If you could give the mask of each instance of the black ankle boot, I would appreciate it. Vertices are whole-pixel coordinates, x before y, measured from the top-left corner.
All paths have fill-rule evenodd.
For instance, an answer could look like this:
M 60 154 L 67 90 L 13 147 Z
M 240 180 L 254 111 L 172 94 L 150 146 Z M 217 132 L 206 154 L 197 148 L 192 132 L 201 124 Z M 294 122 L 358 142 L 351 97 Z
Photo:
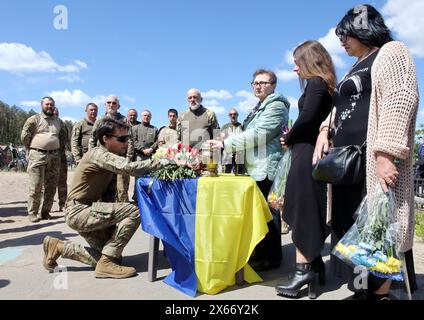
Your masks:
M 325 268 L 325 264 L 322 259 L 322 256 L 320 255 L 316 257 L 311 263 L 312 270 L 317 273 L 318 273 L 319 283 L 320 285 L 324 286 L 325 284 L 325 273 L 326 275 Z
M 275 287 L 277 294 L 290 297 L 297 297 L 299 293 L 304 285 L 308 285 L 308 289 L 309 291 L 308 295 L 310 299 L 315 299 L 317 296 L 318 278 L 318 274 L 312 270 L 312 267 L 310 263 L 296 263 L 296 268 L 294 273 L 290 274 L 284 282 L 280 284 Z

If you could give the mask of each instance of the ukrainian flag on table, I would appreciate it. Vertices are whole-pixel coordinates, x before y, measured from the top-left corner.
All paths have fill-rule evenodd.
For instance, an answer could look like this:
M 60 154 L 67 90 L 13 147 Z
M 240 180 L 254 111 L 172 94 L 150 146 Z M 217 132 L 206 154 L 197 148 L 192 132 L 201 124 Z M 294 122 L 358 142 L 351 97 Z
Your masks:
M 209 294 L 216 294 L 227 287 L 235 284 L 235 273 L 244 268 L 244 280 L 250 283 L 263 281 L 247 263 L 254 248 L 264 237 L 268 231 L 267 222 L 272 219 L 267 203 L 253 179 L 249 177 L 236 177 L 232 175 L 223 175 L 217 178 L 205 178 L 180 180 L 173 182 L 160 181 L 149 178 L 141 178 L 137 180 L 137 192 L 143 230 L 163 241 L 167 257 L 171 265 L 172 273 L 163 280 L 168 284 L 190 296 L 195 296 L 197 290 Z

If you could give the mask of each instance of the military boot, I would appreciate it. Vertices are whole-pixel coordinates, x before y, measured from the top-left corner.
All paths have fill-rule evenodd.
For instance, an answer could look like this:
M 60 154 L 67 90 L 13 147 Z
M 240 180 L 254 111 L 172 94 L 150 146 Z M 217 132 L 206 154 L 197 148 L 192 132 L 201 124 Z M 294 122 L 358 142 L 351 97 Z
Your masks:
M 56 262 L 56 261 L 61 255 L 63 251 L 63 242 L 59 239 L 48 236 L 46 236 L 43 241 L 43 247 L 44 253 L 43 266 L 51 273 L 53 273 L 55 268 L 58 266 Z
M 96 266 L 95 273 L 96 278 L 112 278 L 119 279 L 126 278 L 136 275 L 136 270 L 132 267 L 127 267 L 119 265 L 115 263 L 116 259 L 108 256 L 102 255 Z
M 40 221 L 40 219 L 37 215 L 33 214 L 29 214 L 28 217 L 29 221 L 35 223 L 36 223 Z
M 52 218 L 52 216 L 48 213 L 41 213 L 41 215 L 40 219 L 43 220 L 51 220 Z

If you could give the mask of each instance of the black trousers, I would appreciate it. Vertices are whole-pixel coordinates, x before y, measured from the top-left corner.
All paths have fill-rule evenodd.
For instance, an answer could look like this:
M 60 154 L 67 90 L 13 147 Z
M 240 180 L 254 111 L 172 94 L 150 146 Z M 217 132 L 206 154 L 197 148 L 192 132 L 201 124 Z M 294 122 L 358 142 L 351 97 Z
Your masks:
M 279 210 L 275 210 L 270 207 L 273 218 L 268 224 L 269 231 L 266 235 L 264 239 L 256 246 L 254 252 L 251 257 L 251 260 L 265 260 L 275 262 L 280 262 L 282 259 L 281 236 L 281 223 L 280 212 Z M 262 181 L 257 181 L 257 185 L 266 199 L 271 188 L 273 182 L 267 178 Z

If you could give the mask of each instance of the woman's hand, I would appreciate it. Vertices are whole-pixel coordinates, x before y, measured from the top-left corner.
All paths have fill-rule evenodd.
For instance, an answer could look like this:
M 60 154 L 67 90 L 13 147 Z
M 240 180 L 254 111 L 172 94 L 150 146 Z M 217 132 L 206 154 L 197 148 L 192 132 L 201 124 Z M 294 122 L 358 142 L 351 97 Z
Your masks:
M 394 188 L 396 184 L 399 173 L 395 164 L 394 163 L 394 157 L 385 153 L 381 152 L 376 152 L 376 174 L 379 180 L 381 185 L 384 192 L 388 192 L 388 187 Z
M 313 155 L 313 157 L 312 162 L 314 166 L 318 160 L 322 159 L 324 153 L 327 153 L 329 149 L 328 131 L 326 130 L 322 130 L 318 136 L 316 144 Z

